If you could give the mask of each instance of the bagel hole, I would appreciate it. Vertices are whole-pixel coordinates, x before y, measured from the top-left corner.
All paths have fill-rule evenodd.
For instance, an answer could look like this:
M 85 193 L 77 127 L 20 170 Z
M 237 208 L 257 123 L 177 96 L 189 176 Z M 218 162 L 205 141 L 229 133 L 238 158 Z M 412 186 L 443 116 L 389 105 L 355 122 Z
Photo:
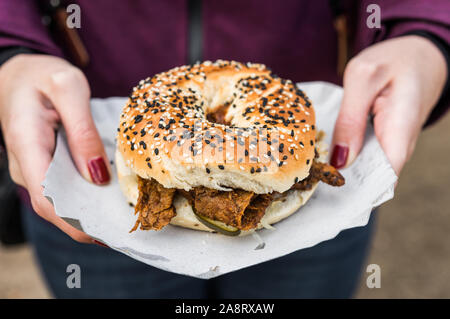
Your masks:
M 212 111 L 207 113 L 206 115 L 206 119 L 210 122 L 218 124 L 230 125 L 231 123 L 225 119 L 228 109 L 231 103 L 230 102 L 226 102 L 226 103 L 217 107 Z

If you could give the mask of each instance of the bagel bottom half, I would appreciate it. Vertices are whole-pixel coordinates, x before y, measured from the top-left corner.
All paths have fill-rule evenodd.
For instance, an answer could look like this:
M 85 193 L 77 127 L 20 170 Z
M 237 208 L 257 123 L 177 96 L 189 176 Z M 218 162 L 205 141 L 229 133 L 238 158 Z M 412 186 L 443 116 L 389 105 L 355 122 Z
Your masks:
M 309 200 L 319 184 L 315 183 L 311 190 L 304 191 L 298 190 L 290 190 L 284 193 L 279 197 L 273 200 L 267 209 L 257 228 L 249 231 L 242 231 L 239 236 L 247 235 L 258 229 L 265 228 L 273 228 L 270 226 L 288 217 L 295 212 Z M 204 231 L 213 232 L 214 230 L 206 226 L 200 222 L 194 213 L 192 207 L 186 198 L 179 194 L 175 194 L 173 205 L 177 215 L 171 219 L 170 224 L 187 228 Z M 127 200 L 131 204 L 136 205 L 139 195 L 137 175 L 129 168 L 126 165 L 120 152 L 116 149 L 115 159 L 118 176 L 119 185 Z M 319 154 L 319 161 L 324 161 L 327 154 L 326 146 L 321 140 L 316 144 Z

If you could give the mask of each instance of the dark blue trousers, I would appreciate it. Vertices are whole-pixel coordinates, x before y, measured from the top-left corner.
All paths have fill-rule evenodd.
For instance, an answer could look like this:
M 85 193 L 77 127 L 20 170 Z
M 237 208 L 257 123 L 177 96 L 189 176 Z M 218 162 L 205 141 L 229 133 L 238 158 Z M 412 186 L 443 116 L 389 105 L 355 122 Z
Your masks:
M 312 247 L 292 253 L 286 256 L 208 280 L 198 279 L 166 272 L 139 262 L 111 249 L 98 246 L 78 243 L 38 216 L 29 209 L 24 208 L 22 212 L 26 233 L 33 246 L 36 256 L 46 282 L 53 295 L 58 298 L 351 298 L 358 284 L 364 264 L 370 241 L 374 222 L 372 217 L 368 225 L 343 231 L 335 238 Z M 81 288 L 68 288 L 66 282 L 69 275 L 66 271 L 69 264 L 78 264 L 81 270 Z

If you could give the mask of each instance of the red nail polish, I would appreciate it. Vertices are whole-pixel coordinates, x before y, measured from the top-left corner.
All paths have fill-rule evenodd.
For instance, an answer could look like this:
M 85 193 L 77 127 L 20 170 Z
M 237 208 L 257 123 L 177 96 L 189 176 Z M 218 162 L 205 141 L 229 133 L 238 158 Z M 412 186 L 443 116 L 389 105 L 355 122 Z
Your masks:
M 348 146 L 336 145 L 335 144 L 332 154 L 330 162 L 331 165 L 338 169 L 344 167 L 347 161 L 349 150 Z
M 88 161 L 88 168 L 92 181 L 96 184 L 104 184 L 109 182 L 110 178 L 110 176 L 107 167 L 103 158 L 101 157 L 97 157 Z
M 110 247 L 103 243 L 99 241 L 95 240 L 93 240 L 94 243 L 103 247 L 110 248 Z

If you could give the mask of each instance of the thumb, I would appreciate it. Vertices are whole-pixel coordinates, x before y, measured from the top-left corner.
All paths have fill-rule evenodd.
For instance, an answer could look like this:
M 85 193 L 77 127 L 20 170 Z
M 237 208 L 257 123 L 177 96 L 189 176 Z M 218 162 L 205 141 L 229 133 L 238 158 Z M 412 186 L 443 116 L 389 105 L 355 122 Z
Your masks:
M 349 63 L 344 75 L 344 93 L 340 110 L 335 126 L 333 135 L 332 152 L 330 160 L 331 165 L 337 168 L 342 168 L 352 163 L 362 148 L 367 122 L 369 111 L 375 99 L 387 82 L 387 77 L 382 69 L 358 60 L 354 60 Z
M 62 123 L 66 131 L 69 147 L 74 161 L 81 175 L 88 180 L 96 184 L 105 184 L 109 182 L 110 178 L 109 168 L 107 164 L 107 157 L 101 140 L 91 115 L 89 106 L 90 92 L 88 82 L 81 71 L 73 67 L 70 67 L 66 69 L 52 74 L 50 82 L 46 94 L 52 103 L 61 118 Z

